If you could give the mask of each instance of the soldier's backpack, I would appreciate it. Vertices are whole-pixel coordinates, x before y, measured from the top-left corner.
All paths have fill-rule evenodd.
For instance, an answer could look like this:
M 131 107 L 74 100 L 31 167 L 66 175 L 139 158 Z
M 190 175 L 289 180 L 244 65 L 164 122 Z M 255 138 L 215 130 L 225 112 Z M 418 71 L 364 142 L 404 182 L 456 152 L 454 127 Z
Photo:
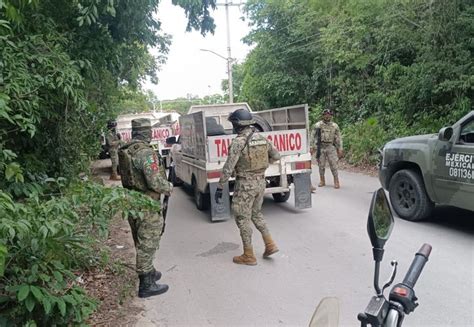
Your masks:
M 128 189 L 143 191 L 147 191 L 148 189 L 147 184 L 142 171 L 136 168 L 133 162 L 133 158 L 140 150 L 147 149 L 149 146 L 141 142 L 132 143 L 132 142 L 120 148 L 118 155 L 119 155 L 119 165 L 120 169 L 122 186 Z

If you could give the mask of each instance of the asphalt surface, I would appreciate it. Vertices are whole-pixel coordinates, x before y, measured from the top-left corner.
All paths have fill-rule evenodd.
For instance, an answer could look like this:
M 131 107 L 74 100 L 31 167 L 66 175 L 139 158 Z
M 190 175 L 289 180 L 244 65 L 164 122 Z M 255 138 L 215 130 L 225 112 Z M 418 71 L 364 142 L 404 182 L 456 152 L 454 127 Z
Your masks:
M 232 263 L 232 257 L 242 253 L 238 230 L 233 220 L 211 224 L 209 212 L 200 212 L 195 208 L 192 195 L 181 188 L 175 188 L 170 203 L 166 230 L 155 261 L 157 268 L 163 272 L 162 281 L 171 287 L 166 294 L 142 300 L 146 309 L 137 319 L 137 326 L 307 326 L 319 301 L 326 296 L 338 297 L 340 305 L 340 326 L 360 326 L 355 316 L 362 312 L 373 294 L 373 266 L 371 246 L 366 230 L 367 215 L 372 194 L 380 185 L 378 179 L 355 173 L 340 172 L 342 189 L 336 190 L 330 185 L 318 189 L 313 198 L 313 209 L 295 210 L 293 196 L 284 204 L 275 204 L 270 195 L 265 199 L 263 210 L 268 225 L 280 249 L 270 260 L 261 258 L 264 246 L 259 233 L 254 229 L 254 246 L 258 261 L 258 266 L 243 266 Z M 400 283 L 421 243 L 430 243 L 433 247 L 432 255 L 415 287 L 420 305 L 415 312 L 405 318 L 404 326 L 474 326 L 474 213 L 446 207 L 436 209 L 434 217 L 427 222 L 413 223 L 397 219 L 391 236 L 385 247 L 385 253 L 381 268 L 381 285 L 387 280 L 391 271 L 390 260 L 398 260 L 398 274 L 395 281 Z

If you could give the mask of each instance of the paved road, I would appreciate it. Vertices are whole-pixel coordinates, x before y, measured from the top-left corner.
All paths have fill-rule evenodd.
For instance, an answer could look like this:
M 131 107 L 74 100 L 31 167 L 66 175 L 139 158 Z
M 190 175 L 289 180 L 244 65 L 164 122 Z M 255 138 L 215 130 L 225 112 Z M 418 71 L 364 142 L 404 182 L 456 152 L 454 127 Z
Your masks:
M 366 231 L 366 219 L 372 192 L 379 187 L 378 179 L 358 174 L 341 172 L 342 189 L 336 190 L 331 187 L 319 188 L 317 194 L 313 196 L 313 209 L 300 211 L 293 208 L 293 197 L 286 204 L 275 204 L 270 196 L 265 200 L 263 209 L 267 222 L 281 251 L 272 259 L 262 260 L 263 243 L 258 232 L 254 231 L 254 243 L 259 265 L 252 267 L 232 264 L 232 256 L 242 253 L 237 228 L 233 220 L 210 224 L 209 213 L 196 210 L 191 196 L 182 189 L 176 189 L 170 202 L 167 229 L 156 260 L 157 267 L 164 273 L 163 281 L 170 285 L 170 291 L 164 295 L 144 300 L 146 311 L 139 317 L 138 326 L 171 326 L 182 325 L 217 326 L 307 326 L 317 304 L 324 296 L 337 296 L 340 300 L 341 307 L 340 326 L 358 326 L 356 317 L 365 307 L 373 293 L 373 267 L 371 247 Z M 415 313 L 406 318 L 404 326 L 474 326 L 474 214 L 451 208 L 436 209 L 435 218 L 424 223 L 412 223 L 397 219 L 390 239 L 386 245 L 385 260 L 382 264 L 381 283 L 389 277 L 391 259 L 399 260 L 399 273 L 395 281 L 401 281 L 415 253 L 423 242 L 431 243 L 433 247 L 432 255 L 416 286 L 420 304 Z

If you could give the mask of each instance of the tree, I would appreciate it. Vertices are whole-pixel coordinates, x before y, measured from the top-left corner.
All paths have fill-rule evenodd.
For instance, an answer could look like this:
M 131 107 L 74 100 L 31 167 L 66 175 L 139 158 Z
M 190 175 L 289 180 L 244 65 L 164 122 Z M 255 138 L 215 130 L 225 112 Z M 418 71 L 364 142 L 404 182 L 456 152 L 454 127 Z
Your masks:
M 350 124 L 373 116 L 378 117 L 383 128 L 393 129 L 396 134 L 431 131 L 446 123 L 453 122 L 472 107 L 473 91 L 473 51 L 469 41 L 474 34 L 473 15 L 473 3 L 467 0 L 434 2 L 422 0 L 408 2 L 404 1 L 372 0 L 362 1 L 298 1 L 252 0 L 247 2 L 245 12 L 253 29 L 244 40 L 255 46 L 239 69 L 242 73 L 239 99 L 248 101 L 254 107 L 259 109 L 305 102 L 314 107 L 334 106 L 342 124 Z
M 248 101 L 254 109 L 265 109 L 299 103 L 308 103 L 315 113 L 309 115 L 314 118 L 320 109 L 329 106 L 335 108 L 337 120 L 345 130 L 353 135 L 363 135 L 362 139 L 351 137 L 345 143 L 349 150 L 368 152 L 376 150 L 372 145 L 381 146 L 388 139 L 404 135 L 435 132 L 443 125 L 453 123 L 473 107 L 474 91 L 474 73 L 472 40 L 474 33 L 474 6 L 472 1 L 464 0 L 451 1 L 444 0 L 435 2 L 426 0 L 407 1 L 399 0 L 333 1 L 293 0 L 289 1 L 267 0 L 248 0 L 244 11 L 253 29 L 244 40 L 255 46 L 237 72 L 239 83 L 235 88 L 240 90 L 239 101 Z M 355 158 L 366 158 L 368 153 L 359 153 Z M 371 133 L 365 133 L 369 125 Z
M 95 157 L 99 148 L 98 136 L 106 121 L 116 116 L 119 111 L 132 102 L 139 108 L 143 108 L 145 99 L 137 93 L 141 83 L 147 76 L 156 82 L 160 66 L 165 62 L 170 40 L 169 36 L 160 32 L 160 21 L 154 15 L 160 1 L 134 0 L 27 0 L 0 0 L 0 68 L 2 72 L 0 83 L 0 184 L 3 188 L 16 186 L 25 182 L 35 182 L 43 176 L 73 176 L 88 165 L 89 159 Z M 215 1 L 182 1 L 173 1 L 184 9 L 189 20 L 188 29 L 199 29 L 203 35 L 214 30 L 214 23 L 209 11 L 215 8 Z M 159 55 L 154 57 L 149 54 L 149 47 L 158 47 Z

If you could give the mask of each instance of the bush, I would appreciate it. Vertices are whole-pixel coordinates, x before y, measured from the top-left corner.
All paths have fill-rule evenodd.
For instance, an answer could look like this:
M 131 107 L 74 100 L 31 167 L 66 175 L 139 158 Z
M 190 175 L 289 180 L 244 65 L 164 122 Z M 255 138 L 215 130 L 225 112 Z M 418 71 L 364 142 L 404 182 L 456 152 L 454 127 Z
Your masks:
M 344 145 L 347 153 L 346 157 L 348 161 L 353 164 L 364 165 L 373 165 L 377 163 L 379 155 L 378 154 L 378 149 L 383 147 L 383 146 L 392 136 L 379 124 L 377 119 L 372 117 L 364 121 L 349 126 L 343 130 L 344 138 Z
M 71 185 L 66 191 L 59 189 L 64 194 L 44 200 L 36 193 L 21 203 L 14 202 L 12 196 L 0 190 L 0 313 L 0 326 L 35 325 L 47 326 L 58 325 L 83 324 L 85 320 L 96 308 L 97 301 L 87 296 L 76 280 L 78 272 L 105 264 L 106 256 L 100 242 L 106 237 L 110 220 L 120 210 L 124 218 L 131 214 L 139 216 L 143 215 L 142 211 L 156 211 L 160 209 L 149 197 L 120 188 L 108 188 L 92 183 L 80 183 Z

